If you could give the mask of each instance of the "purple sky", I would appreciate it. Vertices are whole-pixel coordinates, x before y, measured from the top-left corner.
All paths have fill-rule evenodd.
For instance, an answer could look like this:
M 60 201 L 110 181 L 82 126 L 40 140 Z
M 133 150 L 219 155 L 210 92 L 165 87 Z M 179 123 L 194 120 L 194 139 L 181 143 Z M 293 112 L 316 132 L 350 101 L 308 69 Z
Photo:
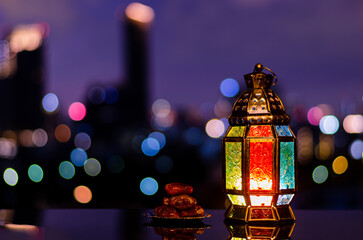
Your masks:
M 330 103 L 338 110 L 342 98 L 352 99 L 362 110 L 363 80 L 363 2 L 356 0 L 317 1 L 313 0 L 300 1 L 282 0 L 230 0 L 224 1 L 202 0 L 161 0 L 159 1 L 139 1 L 155 8 L 155 20 L 151 30 L 151 99 L 164 98 L 178 106 L 198 105 L 206 101 L 214 103 L 220 98 L 219 85 L 224 78 L 231 77 L 240 81 L 244 90 L 243 74 L 250 73 L 256 63 L 260 62 L 274 71 L 279 78 L 278 87 L 283 102 L 297 100 L 309 107 L 322 103 Z M 61 102 L 61 107 L 64 111 L 73 101 L 84 101 L 87 87 L 95 83 L 107 84 L 116 84 L 124 74 L 122 58 L 122 33 L 115 15 L 117 7 L 123 9 L 132 1 L 96 0 L 63 1 L 35 0 L 1 0 L 0 5 L 0 24 L 1 28 L 21 23 L 29 23 L 43 21 L 50 25 L 50 34 L 46 44 L 47 77 L 46 90 L 57 94 Z

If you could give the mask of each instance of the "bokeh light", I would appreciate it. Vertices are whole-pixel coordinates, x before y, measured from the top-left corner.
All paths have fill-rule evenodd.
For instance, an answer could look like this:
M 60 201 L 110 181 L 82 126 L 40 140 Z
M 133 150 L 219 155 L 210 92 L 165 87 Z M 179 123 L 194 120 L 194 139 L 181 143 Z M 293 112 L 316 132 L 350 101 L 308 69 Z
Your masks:
M 87 159 L 87 154 L 84 150 L 80 148 L 77 148 L 71 151 L 70 157 L 72 162 L 75 166 L 82 167 Z
M 168 116 L 171 110 L 171 106 L 169 102 L 167 100 L 163 99 L 157 99 L 152 105 L 152 111 L 155 116 L 159 118 L 164 118 Z
M 45 130 L 43 129 L 37 129 L 32 132 L 32 140 L 35 146 L 40 147 L 42 147 L 46 145 L 48 141 L 48 136 Z
M 75 173 L 75 168 L 73 164 L 71 162 L 67 161 L 63 161 L 59 166 L 59 173 L 62 177 L 66 179 L 70 179 L 74 177 Z
M 118 90 L 114 87 L 110 86 L 105 88 L 105 97 L 104 102 L 108 104 L 113 104 L 117 102 L 119 97 L 119 95 Z
M 43 178 L 43 172 L 42 168 L 38 165 L 36 164 L 31 165 L 28 169 L 28 175 L 30 179 L 34 182 L 40 182 Z
M 205 129 L 205 130 L 208 135 L 209 136 L 213 138 L 217 138 L 221 137 L 224 133 L 225 132 L 225 128 L 224 124 L 221 120 L 215 119 L 211 119 L 211 120 L 207 122 Z
M 200 145 L 202 142 L 202 132 L 199 128 L 195 127 L 191 127 L 184 131 L 184 138 L 187 143 L 191 145 Z
M 18 176 L 17 172 L 13 169 L 11 168 L 7 168 L 4 172 L 3 176 L 4 180 L 6 183 L 7 184 L 11 186 L 15 186 L 17 184 L 18 180 Z
M 141 4 L 142 3 L 133 2 L 128 5 L 126 9 L 126 15 L 128 18 L 138 22 L 144 23 L 148 23 L 152 21 L 154 18 L 154 10 L 148 6 Z
M 158 141 L 156 139 L 148 137 L 142 142 L 141 147 L 143 153 L 147 156 L 154 156 L 158 153 L 160 149 L 160 145 Z
M 334 154 L 335 150 L 334 140 L 334 136 L 322 134 L 320 134 L 319 137 L 319 143 L 315 146 L 314 153 L 315 151 L 315 156 L 320 160 L 327 160 L 331 158 Z
M 32 147 L 34 146 L 33 139 L 33 131 L 28 129 L 23 129 L 25 130 L 21 130 L 18 135 L 18 139 L 20 144 L 25 147 Z
M 297 159 L 301 164 L 305 165 L 309 164 L 312 160 L 313 156 L 313 134 L 311 129 L 307 127 L 303 127 L 298 130 L 297 134 L 298 152 L 298 157 Z
M 324 115 L 322 111 L 319 107 L 312 107 L 308 112 L 307 116 L 308 120 L 311 125 L 318 126 L 321 119 Z
M 6 138 L 0 138 L 0 157 L 2 158 L 9 159 L 13 159 L 17 154 L 18 148 L 17 148 L 15 140 Z
M 168 173 L 173 169 L 174 163 L 174 162 L 170 157 L 166 156 L 161 156 L 157 158 L 155 162 L 155 167 L 157 171 L 163 174 L 167 174 Z
M 28 51 L 32 51 L 36 49 L 41 45 L 44 31 L 43 26 L 40 24 L 30 24 L 28 25 L 19 25 L 15 27 L 10 36 L 10 45 L 11 51 L 17 53 L 25 50 Z
M 312 175 L 314 182 L 320 184 L 326 181 L 328 177 L 328 170 L 325 166 L 321 165 L 317 167 L 314 170 Z
M 59 142 L 63 143 L 68 142 L 71 136 L 71 131 L 69 127 L 65 124 L 59 124 L 55 129 L 55 137 Z
M 159 143 L 160 147 L 161 150 L 165 145 L 166 143 L 166 139 L 164 134 L 160 132 L 153 132 L 147 137 L 152 138 L 156 139 Z
M 239 85 L 237 81 L 235 79 L 231 78 L 226 78 L 228 79 L 223 80 L 220 85 L 220 90 L 222 94 L 226 97 L 234 97 L 239 91 Z
M 100 173 L 101 169 L 101 165 L 98 160 L 94 158 L 89 158 L 84 164 L 84 169 L 86 173 L 90 176 L 96 176 Z
M 115 173 L 115 174 L 119 173 L 123 171 L 125 167 L 125 163 L 122 157 L 118 155 L 114 155 L 110 157 L 109 157 L 107 161 L 107 166 L 110 172 Z
M 88 93 L 88 99 L 91 103 L 96 104 L 101 104 L 105 99 L 105 92 L 103 88 L 99 87 L 96 86 L 96 87 L 91 88 Z
M 363 157 L 363 141 L 359 139 L 353 141 L 350 146 L 349 148 L 349 152 L 352 157 L 353 158 L 357 160 L 362 159 Z
M 332 166 L 333 171 L 337 174 L 342 174 L 347 170 L 348 166 L 348 160 L 343 156 L 339 156 L 333 161 Z
M 45 95 L 42 100 L 42 106 L 45 111 L 49 113 L 51 113 L 57 110 L 59 105 L 59 101 L 57 96 L 53 93 L 49 93 Z
M 87 133 L 81 132 L 76 135 L 74 139 L 74 143 L 77 148 L 82 148 L 80 149 L 88 150 L 90 148 L 91 144 L 91 139 L 89 135 Z
M 363 116 L 361 115 L 349 115 L 347 116 L 346 116 L 343 122 L 343 127 L 346 132 L 349 133 L 353 134 L 354 133 L 363 133 Z
M 333 115 L 327 115 L 323 117 L 322 117 L 319 123 L 319 127 L 322 133 L 327 134 L 334 134 L 338 131 L 339 127 L 339 120 Z
M 75 121 L 81 121 L 86 115 L 86 108 L 84 104 L 79 102 L 73 102 L 68 109 L 68 114 L 71 119 Z
M 140 189 L 143 194 L 148 195 L 154 195 L 158 190 L 158 184 L 156 180 L 155 179 L 150 177 L 147 177 L 143 179 L 140 184 Z
M 89 203 L 92 199 L 92 193 L 90 189 L 87 187 L 82 185 L 77 187 L 76 187 L 73 192 L 73 193 L 75 200 L 79 202 L 80 203 L 85 204 Z
M 219 100 L 214 106 L 214 112 L 216 116 L 216 117 L 221 118 L 225 118 L 229 116 L 232 110 L 232 105 L 229 101 L 223 100 Z

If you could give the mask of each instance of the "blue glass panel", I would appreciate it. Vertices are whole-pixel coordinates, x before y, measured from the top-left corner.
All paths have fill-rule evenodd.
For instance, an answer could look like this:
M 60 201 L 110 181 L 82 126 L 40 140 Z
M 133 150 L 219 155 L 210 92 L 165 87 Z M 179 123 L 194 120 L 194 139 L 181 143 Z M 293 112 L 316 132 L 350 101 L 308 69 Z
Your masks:
M 283 205 L 287 205 L 290 204 L 291 201 L 294 195 L 295 194 L 285 194 L 283 195 L 279 195 L 278 198 L 277 202 L 277 206 Z
M 276 127 L 275 125 L 276 131 L 278 136 L 293 136 L 289 129 L 287 125 L 277 125 Z
M 295 187 L 295 180 L 294 159 L 294 142 L 280 142 L 280 189 L 294 189 Z

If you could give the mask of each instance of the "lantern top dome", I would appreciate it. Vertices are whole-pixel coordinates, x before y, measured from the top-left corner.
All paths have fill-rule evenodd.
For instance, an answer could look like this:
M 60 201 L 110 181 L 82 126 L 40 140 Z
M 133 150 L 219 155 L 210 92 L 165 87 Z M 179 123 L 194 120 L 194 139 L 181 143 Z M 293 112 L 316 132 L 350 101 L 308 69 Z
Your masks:
M 277 76 L 270 70 L 259 63 L 256 64 L 253 72 L 245 75 L 244 78 L 248 89 L 242 93 L 234 104 L 231 116 L 229 118 L 229 122 L 231 126 L 270 124 L 288 125 L 290 118 L 286 113 L 280 98 L 269 88 L 277 82 Z M 265 69 L 269 71 L 274 75 L 261 72 Z

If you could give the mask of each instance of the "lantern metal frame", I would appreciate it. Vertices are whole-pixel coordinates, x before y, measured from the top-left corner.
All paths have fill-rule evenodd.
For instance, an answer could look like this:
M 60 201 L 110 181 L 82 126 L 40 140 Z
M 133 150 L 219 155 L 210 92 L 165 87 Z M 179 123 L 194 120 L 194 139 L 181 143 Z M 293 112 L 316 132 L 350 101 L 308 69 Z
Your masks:
M 274 77 L 277 81 L 276 75 L 265 74 L 261 72 L 264 69 L 271 71 L 260 64 L 257 64 L 253 73 L 245 75 L 245 78 L 248 89 L 242 93 L 233 106 L 232 114 L 229 118 L 230 125 L 222 140 L 222 153 L 224 157 L 223 168 L 224 189 L 230 204 L 225 214 L 225 219 L 231 219 L 242 220 L 246 222 L 261 221 L 294 221 L 295 217 L 290 206 L 290 203 L 296 191 L 296 179 L 297 175 L 296 162 L 297 150 L 296 137 L 288 125 L 290 118 L 285 112 L 285 109 L 281 101 L 275 93 L 269 89 L 274 83 Z M 272 186 L 268 189 L 251 189 L 251 171 L 250 167 L 251 163 L 251 143 L 259 143 L 272 143 L 266 144 L 272 152 L 271 157 L 271 174 Z M 279 185 L 283 179 L 280 171 L 282 159 L 281 146 L 290 148 L 284 150 L 284 154 L 289 151 L 289 164 L 293 164 L 293 187 L 284 189 Z M 240 155 L 234 156 L 234 158 L 240 159 L 240 166 L 233 167 L 228 167 L 230 172 L 235 170 L 234 174 L 227 174 L 227 158 L 234 153 L 240 151 Z M 250 136 L 253 129 L 266 129 L 269 135 L 255 136 Z M 227 188 L 227 186 L 239 172 L 241 171 L 240 176 L 237 176 L 237 181 L 236 185 L 238 189 Z M 259 206 L 252 203 L 252 196 L 255 203 L 260 199 L 264 199 L 271 203 L 266 205 L 261 202 Z M 291 144 L 280 144 L 284 142 L 293 144 L 293 148 L 291 149 Z M 240 178 L 241 185 L 239 188 L 238 182 Z M 283 197 L 287 198 L 287 201 L 282 201 Z M 239 148 L 233 150 L 233 146 Z M 239 144 L 228 144 L 230 143 L 241 143 Z M 226 151 L 226 147 L 231 150 Z

